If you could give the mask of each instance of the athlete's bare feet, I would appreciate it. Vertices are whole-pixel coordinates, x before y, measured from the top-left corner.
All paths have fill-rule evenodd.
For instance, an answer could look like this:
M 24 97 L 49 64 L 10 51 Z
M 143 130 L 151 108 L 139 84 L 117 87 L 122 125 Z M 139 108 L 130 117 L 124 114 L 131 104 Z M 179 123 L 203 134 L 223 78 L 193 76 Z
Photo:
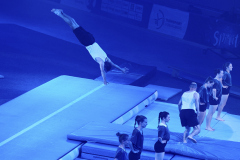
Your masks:
M 216 130 L 210 127 L 206 127 L 205 130 L 212 131 Z
M 220 117 L 217 117 L 216 120 L 221 121 L 226 121 Z
M 52 12 L 59 16 L 62 14 L 63 10 L 61 9 L 56 9 L 54 8 L 50 11 Z
M 184 139 L 183 143 L 187 143 L 186 139 L 185 141 Z
M 189 136 L 187 138 L 193 142 L 193 143 L 197 143 L 197 141 L 193 138 Z

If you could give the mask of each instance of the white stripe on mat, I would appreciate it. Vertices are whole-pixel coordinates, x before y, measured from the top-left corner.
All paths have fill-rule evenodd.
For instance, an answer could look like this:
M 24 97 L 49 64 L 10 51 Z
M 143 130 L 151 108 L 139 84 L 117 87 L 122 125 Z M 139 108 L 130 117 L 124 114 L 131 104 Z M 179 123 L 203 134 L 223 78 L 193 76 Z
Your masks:
M 38 125 L 52 117 L 57 114 L 66 109 L 72 105 L 76 103 L 89 95 L 103 87 L 104 87 L 104 84 L 101 85 L 88 92 L 75 100 L 64 106 L 56 111 L 45 117 L 28 127 L 24 129 L 17 133 L 5 140 L 0 143 L 0 147 L 14 139 L 28 131 Z

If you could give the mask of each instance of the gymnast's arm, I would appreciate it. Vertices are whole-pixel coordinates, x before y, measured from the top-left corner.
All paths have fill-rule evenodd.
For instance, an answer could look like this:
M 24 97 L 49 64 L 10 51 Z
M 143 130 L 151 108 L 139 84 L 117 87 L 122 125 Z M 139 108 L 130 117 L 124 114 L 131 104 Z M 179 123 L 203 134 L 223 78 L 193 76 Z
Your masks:
M 212 90 L 213 98 L 216 100 L 218 100 L 218 97 L 216 97 L 216 89 L 214 87 Z
M 130 148 L 133 153 L 138 153 L 139 151 L 140 150 L 135 150 L 131 141 L 130 140 L 128 144 Z
M 195 102 L 195 104 L 197 112 L 198 115 L 199 111 L 199 95 L 196 91 L 194 94 Z
M 107 57 L 107 61 L 110 63 L 112 63 L 110 64 L 124 73 L 127 73 L 129 69 L 125 67 L 123 68 L 120 67 L 114 63 L 108 58 Z
M 179 113 L 180 113 L 182 106 L 182 100 L 181 98 L 178 104 Z
M 104 84 L 107 85 L 108 83 L 106 79 L 106 75 L 104 69 L 104 63 L 101 58 L 98 58 L 97 56 L 96 60 L 99 64 L 100 65 L 100 69 L 103 80 Z

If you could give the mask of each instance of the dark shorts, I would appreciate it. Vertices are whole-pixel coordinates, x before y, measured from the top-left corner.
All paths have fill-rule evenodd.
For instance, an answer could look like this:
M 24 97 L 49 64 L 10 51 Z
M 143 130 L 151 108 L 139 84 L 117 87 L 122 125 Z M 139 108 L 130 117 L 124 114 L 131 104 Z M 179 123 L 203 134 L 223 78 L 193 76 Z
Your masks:
M 91 33 L 87 32 L 84 28 L 80 27 L 79 27 L 75 29 L 74 28 L 73 32 L 82 45 L 87 46 L 92 45 L 95 41 L 95 39 Z
M 129 160 L 140 160 L 141 152 L 135 153 L 134 153 L 131 151 L 130 151 L 128 156 L 129 158 Z
M 167 143 L 162 143 L 159 141 L 157 141 L 154 146 L 154 149 L 156 153 L 166 152 L 165 151 L 165 147 Z
M 231 86 L 227 87 L 229 88 L 222 88 L 222 95 L 228 95 L 230 91 Z
M 218 97 L 218 100 L 213 99 L 213 97 L 211 95 L 209 98 L 209 104 L 212 105 L 219 105 L 221 100 L 221 97 Z
M 199 105 L 199 108 L 200 112 L 205 112 L 208 105 L 206 104 L 202 105 Z
M 184 128 L 185 126 L 192 127 L 196 126 L 200 123 L 198 123 L 197 115 L 193 109 L 184 109 L 180 111 L 180 116 L 181 124 Z

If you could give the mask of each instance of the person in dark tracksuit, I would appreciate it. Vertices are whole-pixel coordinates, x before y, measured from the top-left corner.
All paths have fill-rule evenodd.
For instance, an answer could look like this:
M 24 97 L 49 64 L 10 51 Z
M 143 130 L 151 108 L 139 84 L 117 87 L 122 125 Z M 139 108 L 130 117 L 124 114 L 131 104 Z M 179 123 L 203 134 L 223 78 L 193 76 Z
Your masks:
M 165 152 L 165 147 L 167 144 L 167 143 L 170 139 L 170 133 L 168 127 L 166 123 L 169 122 L 170 118 L 170 116 L 168 112 L 164 111 L 165 112 L 161 112 L 159 113 L 158 122 L 158 139 L 154 146 L 155 154 L 155 160 L 163 160 Z M 160 120 L 161 118 L 161 122 L 160 124 Z
M 130 140 L 129 145 L 131 149 L 130 153 L 129 154 L 129 160 L 139 160 L 141 156 L 141 153 L 143 149 L 144 136 L 143 135 L 143 130 L 147 125 L 147 118 L 145 116 L 141 115 L 137 115 L 135 119 L 134 129 L 132 133 L 132 135 Z M 135 128 L 136 122 L 138 125 L 139 126 Z
M 115 155 L 114 160 L 128 160 L 128 156 L 125 148 L 126 146 L 129 142 L 129 135 L 127 134 L 120 134 L 119 131 L 116 135 L 118 136 L 120 145 L 119 145 Z
M 225 120 L 221 118 L 221 113 L 223 109 L 227 102 L 229 95 L 230 89 L 232 85 L 232 78 L 230 72 L 232 71 L 233 67 L 232 63 L 228 62 L 226 62 L 223 67 L 223 70 L 225 70 L 222 78 L 222 95 L 220 103 L 218 109 L 218 113 L 216 119 L 220 121 L 224 121 Z
M 214 114 L 220 103 L 222 94 L 222 87 L 221 80 L 223 76 L 223 70 L 221 69 L 216 69 L 215 71 L 216 77 L 214 79 L 214 84 L 210 93 L 209 100 L 209 104 L 210 104 L 208 113 L 206 117 L 206 127 L 205 129 L 209 131 L 214 131 L 214 129 L 210 126 L 213 114 Z
M 199 113 L 198 120 L 200 127 L 203 122 L 206 114 L 206 110 L 209 103 L 209 90 L 211 90 L 211 89 L 214 84 L 213 78 L 211 76 L 207 78 L 204 83 L 200 88 L 198 92 L 200 97 L 199 108 L 200 113 L 199 111 Z

